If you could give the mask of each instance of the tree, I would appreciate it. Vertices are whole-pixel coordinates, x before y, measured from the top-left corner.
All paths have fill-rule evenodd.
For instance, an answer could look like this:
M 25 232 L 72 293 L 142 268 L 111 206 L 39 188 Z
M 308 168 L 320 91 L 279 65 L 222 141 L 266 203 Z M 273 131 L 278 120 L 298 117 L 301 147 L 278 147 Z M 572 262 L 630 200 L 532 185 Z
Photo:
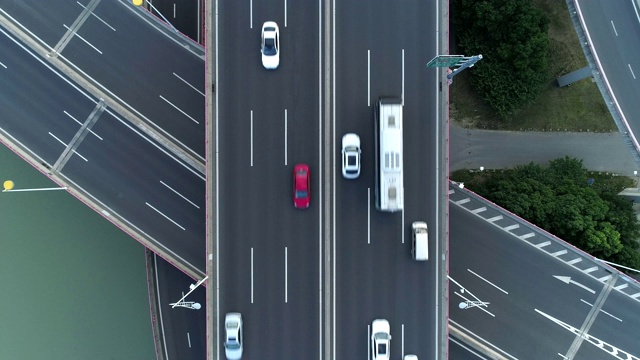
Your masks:
M 486 198 L 587 252 L 595 256 L 627 266 L 637 268 L 640 264 L 640 255 L 637 251 L 640 234 L 640 226 L 630 202 L 617 195 L 619 183 L 612 177 L 601 177 L 596 187 L 587 181 L 587 172 L 581 160 L 567 157 L 553 160 L 545 167 L 532 163 L 501 172 L 488 172 L 479 173 L 480 177 L 465 181 L 466 186 Z
M 547 57 L 549 19 L 527 0 L 453 0 L 452 4 L 453 22 L 458 39 L 458 44 L 469 54 L 483 54 L 483 59 L 472 68 L 472 83 L 479 95 L 501 115 L 505 116 L 530 103 L 537 97 L 547 79 L 548 66 Z

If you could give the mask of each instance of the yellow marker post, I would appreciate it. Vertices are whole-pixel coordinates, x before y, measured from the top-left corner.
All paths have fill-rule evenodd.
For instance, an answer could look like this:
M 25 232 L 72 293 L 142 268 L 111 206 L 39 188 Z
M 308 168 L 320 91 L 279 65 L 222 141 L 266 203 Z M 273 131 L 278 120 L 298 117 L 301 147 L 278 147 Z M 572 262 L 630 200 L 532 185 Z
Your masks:
M 136 6 L 141 6 L 144 2 L 144 0 L 132 0 L 132 3 Z
M 10 180 L 5 180 L 3 184 L 3 187 L 5 191 L 9 191 L 13 189 L 14 187 L 14 182 Z

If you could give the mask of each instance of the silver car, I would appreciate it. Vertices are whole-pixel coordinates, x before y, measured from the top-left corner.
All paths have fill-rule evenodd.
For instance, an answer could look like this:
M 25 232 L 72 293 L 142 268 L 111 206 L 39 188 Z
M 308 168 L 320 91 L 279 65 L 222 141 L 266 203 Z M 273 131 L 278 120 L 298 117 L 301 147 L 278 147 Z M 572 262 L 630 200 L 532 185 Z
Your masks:
M 227 313 L 225 316 L 225 338 L 224 345 L 226 358 L 230 360 L 237 360 L 241 359 L 243 350 L 243 339 L 242 318 L 240 313 Z

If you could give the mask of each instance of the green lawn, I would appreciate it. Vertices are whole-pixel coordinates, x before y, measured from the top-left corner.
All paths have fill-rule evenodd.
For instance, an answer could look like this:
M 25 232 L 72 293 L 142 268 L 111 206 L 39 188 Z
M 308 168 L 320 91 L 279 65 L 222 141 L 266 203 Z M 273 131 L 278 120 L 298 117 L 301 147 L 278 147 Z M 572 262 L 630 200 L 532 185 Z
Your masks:
M 505 119 L 494 113 L 492 109 L 484 103 L 479 95 L 470 86 L 470 77 L 473 70 L 465 70 L 454 78 L 454 83 L 450 86 L 451 94 L 451 118 L 453 123 L 465 127 L 504 130 L 612 132 L 618 130 L 605 104 L 595 83 L 589 78 L 577 82 L 568 87 L 558 88 L 555 81 L 560 76 L 588 65 L 564 2 L 556 0 L 533 0 L 550 19 L 549 70 L 550 74 L 548 84 L 535 102 L 515 115 Z

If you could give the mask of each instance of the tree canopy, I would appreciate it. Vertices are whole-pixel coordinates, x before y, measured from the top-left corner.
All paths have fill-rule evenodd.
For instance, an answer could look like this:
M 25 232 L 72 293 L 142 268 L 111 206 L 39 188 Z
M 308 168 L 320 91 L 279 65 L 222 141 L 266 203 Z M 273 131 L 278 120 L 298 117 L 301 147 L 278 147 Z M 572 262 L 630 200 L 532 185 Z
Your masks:
M 548 78 L 548 36 L 549 20 L 542 11 L 532 5 L 529 0 L 452 0 L 452 8 L 454 31 L 457 35 L 458 43 L 468 55 L 483 54 L 483 59 L 472 68 L 472 84 L 483 99 L 500 114 L 505 116 L 530 103 L 537 97 Z
M 617 195 L 621 189 L 617 183 L 607 181 L 606 176 L 591 182 L 581 160 L 567 157 L 551 161 L 546 168 L 533 163 L 502 172 L 481 173 L 481 176 L 465 179 L 465 186 L 482 196 L 583 250 L 597 257 L 640 270 L 640 255 L 637 251 L 640 228 L 632 203 Z

